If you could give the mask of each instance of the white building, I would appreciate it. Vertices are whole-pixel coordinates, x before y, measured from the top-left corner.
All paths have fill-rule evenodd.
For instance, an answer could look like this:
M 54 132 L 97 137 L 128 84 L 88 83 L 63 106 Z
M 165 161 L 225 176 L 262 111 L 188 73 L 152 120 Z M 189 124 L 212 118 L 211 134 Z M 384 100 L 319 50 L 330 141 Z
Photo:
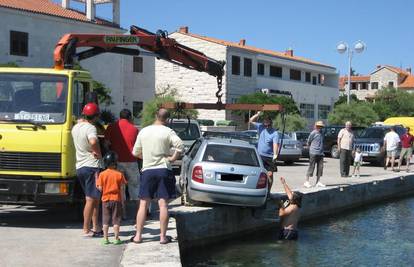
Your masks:
M 187 27 L 181 27 L 178 32 L 174 32 L 169 36 L 183 44 L 200 51 L 212 58 L 226 61 L 225 74 L 223 78 L 223 103 L 234 103 L 240 96 L 257 91 L 264 91 L 275 92 L 279 91 L 291 93 L 303 116 L 308 119 L 310 125 L 317 119 L 326 120 L 327 116 L 338 96 L 338 75 L 335 68 L 324 64 L 293 55 L 293 50 L 288 50 L 283 53 L 248 46 L 244 39 L 236 43 L 198 35 L 189 32 Z M 217 83 L 215 78 L 204 73 L 186 69 L 158 59 L 155 64 L 155 78 L 156 90 L 160 90 L 168 85 L 179 92 L 180 100 L 188 102 L 198 102 L 215 103 L 218 99 L 214 96 L 217 89 Z M 228 120 L 237 118 L 228 111 L 199 110 L 199 119 Z
M 414 75 L 411 74 L 411 68 L 403 69 L 392 66 L 386 65 L 378 65 L 375 70 L 368 75 L 364 76 L 351 76 L 351 89 L 350 93 L 356 95 L 358 99 L 363 100 L 370 99 L 374 98 L 376 93 L 383 88 L 391 87 L 410 92 L 414 92 Z M 346 95 L 348 88 L 348 76 L 343 76 L 345 77 L 340 77 L 339 83 L 340 93 Z
M 94 33 L 122 34 L 127 31 L 120 27 L 120 0 L 75 0 L 79 2 L 85 2 L 86 14 L 71 8 L 71 0 L 62 0 L 60 5 L 49 0 L 0 0 L 0 52 L 0 63 L 15 62 L 20 66 L 31 67 L 53 67 L 53 51 L 58 40 L 66 33 Z M 121 108 L 130 108 L 136 115 L 142 108 L 142 103 L 154 96 L 155 80 L 154 72 L 155 68 L 153 57 L 133 57 L 110 54 L 103 54 L 81 62 L 81 66 L 91 71 L 94 79 L 103 83 L 112 90 L 111 94 L 113 103 L 110 107 L 117 117 Z M 108 3 L 113 5 L 113 19 L 109 21 L 96 17 L 95 5 Z

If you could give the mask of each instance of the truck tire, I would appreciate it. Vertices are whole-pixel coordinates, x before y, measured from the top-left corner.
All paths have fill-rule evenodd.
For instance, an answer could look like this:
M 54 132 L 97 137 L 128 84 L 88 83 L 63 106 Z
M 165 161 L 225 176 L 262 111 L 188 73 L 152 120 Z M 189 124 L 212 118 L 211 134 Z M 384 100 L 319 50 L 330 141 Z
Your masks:
M 338 147 L 336 144 L 332 146 L 330 150 L 330 153 L 332 158 L 337 158 L 335 159 L 339 158 L 339 152 Z

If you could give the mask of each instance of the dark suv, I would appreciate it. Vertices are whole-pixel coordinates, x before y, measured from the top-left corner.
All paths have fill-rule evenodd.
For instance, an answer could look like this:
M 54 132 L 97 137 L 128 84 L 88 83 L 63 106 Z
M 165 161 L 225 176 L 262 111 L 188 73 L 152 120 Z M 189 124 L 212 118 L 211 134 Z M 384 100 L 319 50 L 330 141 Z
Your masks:
M 342 129 L 346 127 L 342 125 L 340 126 L 327 126 L 323 129 L 324 139 L 324 152 L 334 158 L 339 158 L 338 146 L 337 145 L 337 140 L 339 132 Z M 361 132 L 366 128 L 364 127 L 359 127 L 353 126 L 352 129 L 354 131 L 355 137 L 358 137 Z
M 390 130 L 391 126 L 387 125 L 383 125 L 379 126 L 373 126 L 369 127 L 362 131 L 355 141 L 354 148 L 359 147 L 363 155 L 363 160 L 367 162 L 375 163 L 381 166 L 384 166 L 385 160 L 385 149 L 383 148 L 384 142 L 384 137 L 386 133 Z M 405 132 L 405 128 L 401 125 L 395 125 L 396 133 L 401 137 Z M 398 158 L 400 153 L 401 145 L 397 150 L 396 157 Z

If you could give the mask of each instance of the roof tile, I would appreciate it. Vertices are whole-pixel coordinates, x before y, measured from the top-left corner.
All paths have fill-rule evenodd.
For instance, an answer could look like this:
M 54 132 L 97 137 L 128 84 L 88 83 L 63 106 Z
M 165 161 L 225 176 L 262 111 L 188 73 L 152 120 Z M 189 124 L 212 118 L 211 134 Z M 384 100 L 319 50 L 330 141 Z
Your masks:
M 118 27 L 120 26 L 111 22 L 101 19 L 96 19 L 95 21 L 91 21 L 87 18 L 85 14 L 75 10 L 70 9 L 66 9 L 60 6 L 60 5 L 49 0 L 0 0 L 0 7 L 15 9 L 25 11 L 42 14 L 60 17 L 70 19 L 97 24 L 102 25 L 114 27 Z

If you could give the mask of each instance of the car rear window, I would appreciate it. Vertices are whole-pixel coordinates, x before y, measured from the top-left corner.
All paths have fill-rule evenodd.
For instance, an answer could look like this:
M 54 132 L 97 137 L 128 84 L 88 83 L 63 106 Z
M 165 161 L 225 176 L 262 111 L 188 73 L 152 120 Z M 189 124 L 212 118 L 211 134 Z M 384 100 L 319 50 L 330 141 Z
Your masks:
M 189 123 L 174 122 L 168 126 L 173 129 L 182 140 L 195 140 L 199 138 L 200 136 L 199 128 L 198 128 L 197 124 L 193 123 Z
M 207 146 L 203 156 L 203 161 L 212 162 L 231 164 L 252 166 L 259 167 L 259 163 L 256 152 L 253 148 L 239 147 L 234 146 L 218 145 L 214 145 L 212 144 Z

